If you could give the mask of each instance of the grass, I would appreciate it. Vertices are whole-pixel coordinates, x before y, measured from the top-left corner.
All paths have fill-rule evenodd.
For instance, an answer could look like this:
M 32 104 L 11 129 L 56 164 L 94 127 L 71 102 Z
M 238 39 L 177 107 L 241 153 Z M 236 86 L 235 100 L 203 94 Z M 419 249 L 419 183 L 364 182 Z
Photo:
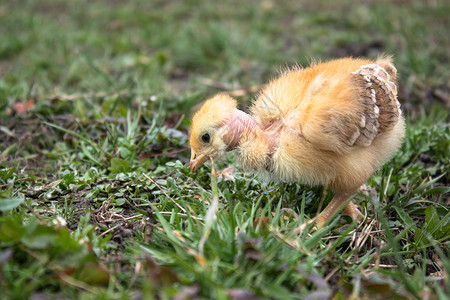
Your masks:
M 217 4 L 207 1 L 145 1 L 124 2 L 43 0 L 0 3 L 0 230 L 0 299 L 49 298 L 114 299 L 180 299 L 195 298 L 218 299 L 367 299 L 447 299 L 449 292 L 449 199 L 450 137 L 448 108 L 449 82 L 448 5 L 442 1 L 367 2 L 356 6 L 352 1 L 296 1 L 229 1 Z M 251 102 L 253 88 L 266 82 L 286 66 L 348 55 L 374 57 L 383 52 L 394 55 L 399 72 L 399 96 L 408 123 L 406 139 L 400 152 L 367 182 L 366 191 L 356 194 L 356 201 L 370 218 L 359 225 L 342 216 L 322 230 L 307 228 L 300 234 L 296 230 L 303 220 L 315 216 L 323 190 L 299 185 L 265 184 L 237 169 L 231 176 L 224 171 L 212 177 L 210 164 L 193 174 L 189 173 L 187 137 L 190 116 L 199 102 L 219 91 L 237 92 L 243 108 Z M 215 165 L 217 171 L 233 164 L 232 157 Z

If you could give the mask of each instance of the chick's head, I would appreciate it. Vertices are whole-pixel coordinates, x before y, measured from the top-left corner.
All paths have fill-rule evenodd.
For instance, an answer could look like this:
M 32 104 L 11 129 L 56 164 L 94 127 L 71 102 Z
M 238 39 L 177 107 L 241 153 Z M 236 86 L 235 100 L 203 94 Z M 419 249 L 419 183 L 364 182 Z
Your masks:
M 189 141 L 191 149 L 191 153 L 190 168 L 192 172 L 196 171 L 204 162 L 211 158 L 219 158 L 225 155 L 228 146 L 224 139 L 224 135 L 227 130 L 227 124 L 237 106 L 237 101 L 227 95 L 217 95 L 204 103 L 198 112 L 196 112 L 192 119 Z

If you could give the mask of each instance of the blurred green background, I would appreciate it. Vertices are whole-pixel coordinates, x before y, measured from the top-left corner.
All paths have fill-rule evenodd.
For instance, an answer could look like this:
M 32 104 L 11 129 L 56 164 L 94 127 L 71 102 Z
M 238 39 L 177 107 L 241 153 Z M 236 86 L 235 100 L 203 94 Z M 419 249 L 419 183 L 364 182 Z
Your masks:
M 228 1 L 221 3 L 213 1 L 65 1 L 45 0 L 41 1 L 11 1 L 0 4 L 0 34 L 2 38 L 0 45 L 0 111 L 3 111 L 17 99 L 38 98 L 42 102 L 60 94 L 111 93 L 123 91 L 127 97 L 139 93 L 145 96 L 156 95 L 165 100 L 166 108 L 185 109 L 215 91 L 201 83 L 203 78 L 225 83 L 232 88 L 245 87 L 266 82 L 278 74 L 279 69 L 298 64 L 307 66 L 311 60 L 323 60 L 345 56 L 361 56 L 374 58 L 381 53 L 393 55 L 400 74 L 400 99 L 407 109 L 416 110 L 416 104 L 428 106 L 437 101 L 448 101 L 449 65 L 449 7 L 447 1 L 365 1 L 358 5 L 353 1 Z M 90 96 L 88 105 L 93 105 L 97 97 Z

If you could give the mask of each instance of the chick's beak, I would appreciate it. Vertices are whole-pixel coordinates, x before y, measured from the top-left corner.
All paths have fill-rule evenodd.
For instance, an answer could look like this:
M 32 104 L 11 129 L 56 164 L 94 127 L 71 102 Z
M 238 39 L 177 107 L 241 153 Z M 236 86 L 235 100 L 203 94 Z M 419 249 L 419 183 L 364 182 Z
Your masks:
M 191 153 L 190 168 L 191 172 L 195 172 L 202 164 L 208 160 L 208 156 L 201 154 L 202 155 L 197 155 L 193 150 Z

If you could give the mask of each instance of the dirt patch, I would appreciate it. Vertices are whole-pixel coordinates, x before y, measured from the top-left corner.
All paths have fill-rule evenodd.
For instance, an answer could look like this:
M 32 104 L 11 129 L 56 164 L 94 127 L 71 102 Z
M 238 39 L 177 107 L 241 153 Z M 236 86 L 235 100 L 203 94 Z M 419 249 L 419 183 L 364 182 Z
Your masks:
M 0 146 L 3 150 L 0 153 L 0 165 L 4 167 L 16 167 L 24 170 L 25 173 L 48 178 L 52 180 L 57 162 L 46 156 L 47 150 L 53 149 L 54 141 L 54 133 L 43 123 L 41 118 L 29 118 L 25 115 L 23 116 L 16 116 L 9 119 L 2 127 L 0 131 Z
M 125 192 L 122 199 L 125 199 L 124 203 L 119 205 L 112 195 L 118 192 L 120 188 L 128 184 L 131 188 L 133 183 L 116 180 L 99 180 L 99 181 L 81 189 L 74 187 L 68 191 L 61 192 L 57 195 L 55 190 L 51 191 L 50 184 L 48 190 L 40 190 L 39 195 L 52 193 L 51 201 L 55 205 L 56 209 L 61 209 L 65 206 L 70 206 L 71 213 L 71 217 L 67 219 L 67 227 L 71 230 L 76 230 L 79 226 L 80 218 L 88 213 L 90 214 L 90 223 L 96 226 L 96 233 L 100 236 L 112 235 L 111 242 L 115 243 L 119 248 L 125 247 L 125 241 L 130 238 L 136 237 L 137 234 L 144 233 L 146 240 L 149 240 L 152 231 L 152 227 L 155 223 L 153 216 L 153 212 L 149 206 L 145 206 L 139 199 L 133 199 L 130 192 Z M 99 185 L 108 185 L 110 188 L 109 195 L 104 193 L 100 193 L 93 197 L 88 196 L 92 189 Z M 26 196 L 39 200 L 43 198 L 35 194 Z M 46 210 L 47 205 L 42 204 L 41 207 Z M 96 200 L 98 199 L 107 199 L 105 200 Z M 40 212 L 37 213 L 45 213 L 44 211 Z

